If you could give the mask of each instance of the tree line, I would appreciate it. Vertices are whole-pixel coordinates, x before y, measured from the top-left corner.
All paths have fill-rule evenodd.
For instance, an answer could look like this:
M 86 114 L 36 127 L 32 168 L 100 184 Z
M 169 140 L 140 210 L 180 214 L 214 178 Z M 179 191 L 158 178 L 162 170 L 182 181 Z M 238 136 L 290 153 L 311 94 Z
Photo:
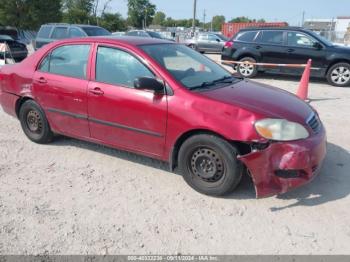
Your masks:
M 175 19 L 167 17 L 165 13 L 160 11 L 156 12 L 156 6 L 148 0 L 128 0 L 127 4 L 128 8 L 128 15 L 126 19 L 119 12 L 112 12 L 110 6 L 112 0 L 0 0 L 0 25 L 13 26 L 23 29 L 30 30 L 38 30 L 42 24 L 49 23 L 57 23 L 61 22 L 75 24 L 88 24 L 101 26 L 112 32 L 117 31 L 124 31 L 129 27 L 142 28 L 151 24 L 160 26 L 171 27 L 192 27 L 192 19 Z M 195 25 L 220 32 L 222 23 L 226 22 L 225 16 L 217 15 L 208 23 L 204 24 L 197 19 Z M 230 22 L 249 22 L 256 21 L 245 17 L 240 17 L 230 20 Z

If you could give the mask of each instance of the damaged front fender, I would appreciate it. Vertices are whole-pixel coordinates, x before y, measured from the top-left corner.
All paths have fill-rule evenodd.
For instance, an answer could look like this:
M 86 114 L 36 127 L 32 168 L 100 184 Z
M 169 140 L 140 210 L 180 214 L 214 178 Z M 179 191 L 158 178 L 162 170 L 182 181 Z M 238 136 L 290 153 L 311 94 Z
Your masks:
M 287 192 L 292 189 L 298 187 L 307 183 L 313 179 L 320 169 L 326 154 L 326 136 L 325 131 L 323 128 L 320 132 L 307 139 L 303 140 L 288 142 L 281 142 L 271 143 L 265 150 L 256 151 L 244 156 L 238 158 L 245 164 L 251 175 L 255 186 L 256 194 L 257 198 L 266 197 Z

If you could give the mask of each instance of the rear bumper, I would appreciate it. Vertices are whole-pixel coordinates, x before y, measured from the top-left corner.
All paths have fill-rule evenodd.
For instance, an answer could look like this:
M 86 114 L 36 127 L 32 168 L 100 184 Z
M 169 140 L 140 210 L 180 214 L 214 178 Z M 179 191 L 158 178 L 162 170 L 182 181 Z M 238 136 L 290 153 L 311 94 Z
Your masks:
M 308 183 L 319 173 L 326 154 L 326 133 L 322 126 L 322 130 L 316 135 L 304 140 L 289 142 L 282 142 L 274 143 L 264 150 L 251 153 L 239 158 L 247 167 L 252 177 L 255 186 L 257 198 L 266 197 L 283 193 Z
M 19 98 L 18 96 L 13 94 L 2 91 L 0 85 L 0 104 L 4 111 L 8 114 L 17 118 L 16 111 L 16 103 Z M 0 84 L 1 86 L 1 81 Z

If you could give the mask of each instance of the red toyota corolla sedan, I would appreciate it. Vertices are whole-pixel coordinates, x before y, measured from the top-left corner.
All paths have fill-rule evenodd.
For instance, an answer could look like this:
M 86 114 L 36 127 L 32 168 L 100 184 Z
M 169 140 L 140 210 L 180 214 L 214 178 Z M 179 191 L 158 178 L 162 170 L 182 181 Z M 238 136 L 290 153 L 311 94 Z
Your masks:
M 0 102 L 5 112 L 18 118 L 27 137 L 35 143 L 49 143 L 56 133 L 133 152 L 169 162 L 171 171 L 177 167 L 188 184 L 196 190 L 207 195 L 225 195 L 236 188 L 246 170 L 253 180 L 258 198 L 285 192 L 308 182 L 318 173 L 326 153 L 325 130 L 316 111 L 292 94 L 272 87 L 233 77 L 230 73 L 206 57 L 185 46 L 162 40 L 124 37 L 120 38 L 97 38 L 71 39 L 52 43 L 42 48 L 19 64 L 2 67 L 0 75 Z

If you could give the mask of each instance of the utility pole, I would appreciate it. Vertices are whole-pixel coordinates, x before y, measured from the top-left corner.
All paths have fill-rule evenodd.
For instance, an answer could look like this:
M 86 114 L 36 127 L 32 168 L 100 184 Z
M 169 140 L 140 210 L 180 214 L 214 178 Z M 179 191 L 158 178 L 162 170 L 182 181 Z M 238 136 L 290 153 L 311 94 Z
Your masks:
M 203 13 L 203 30 L 205 30 L 206 20 L 206 11 L 204 8 Z
M 304 27 L 305 19 L 305 11 L 303 11 L 302 16 L 301 28 L 302 27 Z
M 195 35 L 196 25 L 196 14 L 197 4 L 197 0 L 194 0 L 193 7 L 193 21 L 192 25 L 193 29 L 192 27 L 192 32 L 193 36 Z

